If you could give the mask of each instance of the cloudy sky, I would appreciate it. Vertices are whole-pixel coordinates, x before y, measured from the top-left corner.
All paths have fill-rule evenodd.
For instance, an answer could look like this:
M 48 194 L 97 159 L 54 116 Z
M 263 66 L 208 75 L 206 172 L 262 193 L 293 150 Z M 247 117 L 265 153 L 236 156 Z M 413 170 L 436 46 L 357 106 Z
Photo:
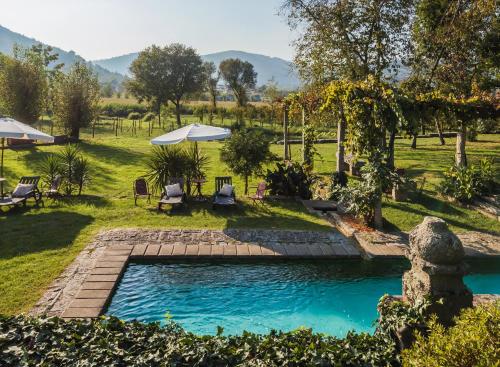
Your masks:
M 291 60 L 294 51 L 290 46 L 293 36 L 281 16 L 277 15 L 282 0 L 106 0 L 0 0 L 0 25 L 48 44 L 67 50 L 73 50 L 87 59 L 100 59 L 138 51 L 152 44 L 160 45 L 175 42 L 179 42 L 195 47 L 201 54 L 229 50 L 239 50 L 264 54 Z

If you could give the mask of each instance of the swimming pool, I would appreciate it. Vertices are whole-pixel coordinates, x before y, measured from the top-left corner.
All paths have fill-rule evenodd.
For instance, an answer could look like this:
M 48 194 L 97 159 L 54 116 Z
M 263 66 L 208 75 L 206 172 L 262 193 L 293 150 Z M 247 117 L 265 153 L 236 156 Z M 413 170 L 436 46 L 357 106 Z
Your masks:
M 240 334 L 244 330 L 260 333 L 266 333 L 273 329 L 288 331 L 301 327 L 311 328 L 315 331 L 342 337 L 350 330 L 373 332 L 372 325 L 377 316 L 376 308 L 379 298 L 385 294 L 401 294 L 401 275 L 409 266 L 407 262 L 397 261 L 367 261 L 353 260 L 315 261 L 243 262 L 214 261 L 206 262 L 130 263 L 108 307 L 107 314 L 126 320 L 139 320 L 145 322 L 159 321 L 164 323 L 170 317 L 189 331 L 199 334 L 215 334 L 218 326 L 222 326 L 225 334 Z M 476 293 L 500 293 L 500 276 L 498 263 L 473 264 L 472 273 L 465 278 L 467 285 Z M 481 269 L 481 273 L 476 273 L 475 269 Z

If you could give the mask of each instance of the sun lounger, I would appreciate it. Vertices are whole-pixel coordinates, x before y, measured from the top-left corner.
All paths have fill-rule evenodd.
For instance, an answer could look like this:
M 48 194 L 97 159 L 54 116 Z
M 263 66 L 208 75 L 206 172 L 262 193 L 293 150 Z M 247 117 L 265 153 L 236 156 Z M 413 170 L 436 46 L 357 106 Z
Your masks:
M 184 180 L 181 178 L 177 178 L 169 180 L 169 186 L 165 187 L 165 191 L 162 194 L 160 199 L 158 203 L 158 210 L 161 211 L 163 205 L 169 205 L 176 206 L 184 204 L 186 200 L 186 195 L 184 191 Z M 172 185 L 178 185 L 180 188 L 179 192 L 173 194 L 169 192 L 169 188 L 170 190 Z
M 42 194 L 38 188 L 38 185 L 40 178 L 39 176 L 25 176 L 20 179 L 19 183 L 9 196 L 2 198 L 0 202 L 0 206 L 17 206 L 21 204 L 25 206 L 28 199 L 33 198 L 37 207 L 41 201 L 42 203 Z
M 235 206 L 236 204 L 235 191 L 232 185 L 232 178 L 228 176 L 223 177 L 215 177 L 215 186 L 216 190 L 213 197 L 213 206 L 214 210 L 217 206 Z M 223 193 L 229 187 L 227 186 L 231 186 L 230 192 Z

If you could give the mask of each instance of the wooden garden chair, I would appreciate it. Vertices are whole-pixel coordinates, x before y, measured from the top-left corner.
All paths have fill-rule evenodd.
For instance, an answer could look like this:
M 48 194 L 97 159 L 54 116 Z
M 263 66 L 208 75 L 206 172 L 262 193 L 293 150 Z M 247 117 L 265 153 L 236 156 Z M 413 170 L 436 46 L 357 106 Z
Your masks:
M 254 205 L 255 204 L 259 203 L 263 205 L 265 204 L 264 199 L 265 201 L 265 195 L 267 187 L 265 182 L 260 182 L 256 188 L 256 193 L 249 198 L 252 199 Z
M 134 188 L 134 197 L 136 207 L 137 205 L 137 199 L 140 197 L 146 197 L 148 203 L 151 203 L 151 195 L 148 184 L 144 177 L 142 177 L 135 180 L 134 183 L 133 190 Z
M 56 175 L 45 192 L 45 196 L 48 198 L 52 198 L 53 199 L 59 196 L 60 196 L 59 190 L 62 183 L 62 176 L 60 175 Z

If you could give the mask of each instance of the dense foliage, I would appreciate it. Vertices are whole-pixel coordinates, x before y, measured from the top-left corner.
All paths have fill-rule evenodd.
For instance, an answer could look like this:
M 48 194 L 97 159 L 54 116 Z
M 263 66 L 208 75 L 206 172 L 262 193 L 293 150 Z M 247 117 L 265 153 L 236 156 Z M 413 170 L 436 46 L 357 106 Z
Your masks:
M 234 94 L 237 102 L 237 107 L 242 107 L 246 105 L 248 99 L 247 94 L 248 89 L 254 88 L 256 84 L 257 73 L 255 72 L 252 64 L 248 62 L 237 59 L 226 59 L 221 62 L 219 66 L 220 74 L 224 81 Z
M 456 320 L 455 325 L 447 329 L 433 319 L 428 323 L 429 331 L 427 336 L 418 335 L 412 348 L 403 351 L 402 356 L 403 366 L 408 367 L 466 367 L 470 366 L 485 367 L 500 366 L 500 303 L 491 304 L 464 310 Z
M 108 103 L 100 106 L 99 109 L 101 114 L 106 116 L 115 117 L 119 117 L 126 118 L 130 113 L 134 113 L 145 114 L 148 110 L 147 106 L 140 104 L 132 104 L 112 103 Z
M 248 181 L 251 176 L 260 174 L 264 164 L 274 158 L 270 151 L 270 142 L 262 133 L 257 130 L 243 130 L 233 132 L 231 138 L 225 141 L 224 145 L 221 149 L 220 154 L 220 158 L 229 168 L 232 172 L 243 177 L 245 184 L 244 192 L 248 195 Z
M 439 187 L 439 190 L 442 194 L 463 202 L 467 202 L 479 196 L 492 193 L 495 188 L 494 171 L 492 160 L 483 159 L 476 165 L 471 165 L 467 167 L 463 166 L 452 165 L 444 174 L 444 178 Z
M 60 73 L 55 79 L 54 86 L 54 116 L 56 121 L 72 138 L 79 139 L 79 132 L 81 127 L 86 127 L 97 118 L 99 109 L 100 89 L 97 76 L 88 65 L 81 62 L 77 62 L 71 68 L 67 74 Z
M 299 196 L 304 199 L 310 199 L 312 196 L 312 186 L 316 180 L 316 177 L 304 166 L 296 162 L 287 162 L 283 163 L 277 163 L 274 172 L 268 169 L 265 178 L 271 195 L 295 196 Z
M 165 47 L 151 46 L 142 51 L 137 58 L 132 63 L 130 69 L 132 77 L 126 84 L 128 91 L 140 101 L 145 101 L 155 108 L 160 120 L 161 112 L 161 107 L 169 101 L 174 104 L 177 124 L 181 126 L 181 100 L 186 94 L 200 91 L 203 87 L 205 75 L 203 65 L 201 58 L 193 48 L 178 43 L 174 43 Z
M 146 324 L 135 322 L 124 322 L 114 318 L 88 321 L 78 320 L 66 321 L 56 318 L 30 318 L 22 316 L 0 318 L 0 360 L 10 366 L 112 366 L 211 366 L 215 367 L 238 366 L 324 366 L 389 366 L 397 361 L 394 344 L 381 335 L 375 335 L 350 333 L 343 339 L 313 333 L 309 330 L 301 329 L 289 333 L 273 332 L 267 335 L 259 335 L 245 332 L 240 336 L 199 336 L 186 332 L 174 323 L 161 327 L 157 324 Z
M 39 118 L 48 108 L 50 93 L 49 89 L 53 76 L 60 69 L 60 65 L 55 64 L 51 71 L 48 70 L 48 64 L 57 60 L 57 55 L 52 54 L 52 48 L 39 45 L 35 45 L 30 48 L 23 48 L 19 46 L 14 47 L 12 58 L 8 56 L 0 54 L 0 112 L 17 119 L 25 123 L 31 123 L 36 122 Z
M 198 146 L 194 143 L 184 149 L 178 145 L 154 146 L 151 154 L 147 163 L 148 169 L 146 176 L 151 183 L 154 190 L 162 192 L 165 186 L 169 184 L 172 179 L 183 178 L 186 185 L 187 194 L 189 195 L 191 191 L 191 179 L 196 178 L 205 177 L 205 171 L 209 162 L 208 157 L 200 153 Z

